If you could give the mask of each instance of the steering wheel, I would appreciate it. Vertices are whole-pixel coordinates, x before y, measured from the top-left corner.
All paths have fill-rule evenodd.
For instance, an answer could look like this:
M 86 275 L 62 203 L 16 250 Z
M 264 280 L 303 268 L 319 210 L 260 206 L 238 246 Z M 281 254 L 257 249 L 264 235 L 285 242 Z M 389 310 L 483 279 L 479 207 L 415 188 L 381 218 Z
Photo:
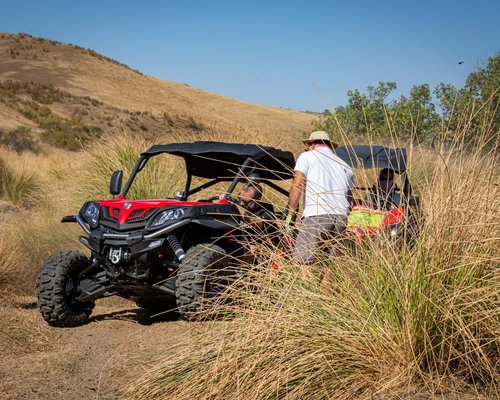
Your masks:
M 219 195 L 215 195 L 217 196 L 212 196 L 205 200 L 202 200 L 208 202 L 212 202 L 216 200 L 219 200 Z
M 220 195 L 215 195 L 217 196 L 212 196 L 206 199 L 200 201 L 208 202 L 212 202 L 216 200 L 221 200 L 221 199 Z M 224 198 L 229 202 L 231 203 L 235 203 L 237 202 L 236 199 L 235 199 L 230 196 L 226 197 L 228 198 Z

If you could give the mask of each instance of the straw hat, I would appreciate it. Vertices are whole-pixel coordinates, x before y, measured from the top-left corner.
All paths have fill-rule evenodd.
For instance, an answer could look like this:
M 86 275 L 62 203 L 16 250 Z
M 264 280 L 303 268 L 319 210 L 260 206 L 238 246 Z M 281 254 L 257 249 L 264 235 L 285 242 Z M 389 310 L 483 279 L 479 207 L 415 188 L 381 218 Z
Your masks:
M 332 141 L 330 138 L 328 133 L 324 131 L 313 131 L 309 136 L 309 138 L 305 139 L 302 140 L 302 142 L 307 144 L 312 142 L 319 141 L 324 141 L 322 142 L 328 143 L 334 148 L 338 147 L 338 144 Z

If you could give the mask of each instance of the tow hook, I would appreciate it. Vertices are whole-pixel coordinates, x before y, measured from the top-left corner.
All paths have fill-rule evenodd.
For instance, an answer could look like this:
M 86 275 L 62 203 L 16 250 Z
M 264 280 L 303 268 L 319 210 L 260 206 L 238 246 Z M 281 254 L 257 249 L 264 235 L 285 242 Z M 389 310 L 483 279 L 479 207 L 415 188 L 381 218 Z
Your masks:
M 123 258 L 123 260 L 127 260 L 130 258 L 130 254 L 126 250 L 122 250 L 122 248 L 112 248 L 111 250 L 110 248 L 109 258 L 112 264 L 118 264 Z

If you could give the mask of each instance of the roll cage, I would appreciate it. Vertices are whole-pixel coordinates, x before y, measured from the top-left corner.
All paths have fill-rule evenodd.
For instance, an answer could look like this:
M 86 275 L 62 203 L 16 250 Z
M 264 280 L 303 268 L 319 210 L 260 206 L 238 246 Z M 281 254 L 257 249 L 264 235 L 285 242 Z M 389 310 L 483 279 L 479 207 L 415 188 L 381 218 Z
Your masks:
M 409 200 L 413 197 L 412 187 L 409 181 L 407 173 L 407 154 L 405 148 L 392 148 L 376 145 L 352 145 L 348 146 L 340 146 L 335 150 L 337 155 L 352 168 L 369 169 L 380 169 L 387 168 L 391 169 L 396 173 L 401 175 L 401 179 L 402 187 L 401 191 L 404 197 Z M 368 190 L 371 188 L 361 187 L 356 187 L 356 189 L 363 190 Z
M 279 180 L 293 179 L 293 169 L 295 164 L 294 155 L 290 152 L 277 149 L 273 147 L 253 144 L 244 144 L 200 141 L 190 143 L 174 143 L 162 145 L 156 145 L 141 154 L 133 169 L 129 178 L 120 194 L 121 198 L 125 198 L 136 176 L 146 165 L 150 158 L 164 153 L 182 157 L 185 162 L 187 177 L 184 190 L 178 193 L 178 200 L 185 201 L 194 194 L 220 182 L 231 182 L 226 194 L 227 197 L 232 193 L 238 183 L 251 173 L 258 173 L 261 179 L 261 183 L 265 183 L 283 195 L 288 196 L 288 192 L 272 181 Z M 192 177 L 199 177 L 209 179 L 209 181 L 191 189 Z

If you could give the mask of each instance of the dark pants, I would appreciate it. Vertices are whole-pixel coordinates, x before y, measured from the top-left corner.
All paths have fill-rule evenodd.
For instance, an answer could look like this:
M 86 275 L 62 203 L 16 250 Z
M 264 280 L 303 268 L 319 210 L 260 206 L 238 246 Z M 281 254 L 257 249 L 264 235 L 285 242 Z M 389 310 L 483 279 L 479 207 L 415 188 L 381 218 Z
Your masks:
M 294 252 L 294 256 L 297 261 L 304 264 L 312 264 L 318 253 L 325 241 L 330 241 L 345 230 L 346 217 L 342 215 L 318 215 L 320 216 L 304 217 L 297 237 L 296 246 Z

